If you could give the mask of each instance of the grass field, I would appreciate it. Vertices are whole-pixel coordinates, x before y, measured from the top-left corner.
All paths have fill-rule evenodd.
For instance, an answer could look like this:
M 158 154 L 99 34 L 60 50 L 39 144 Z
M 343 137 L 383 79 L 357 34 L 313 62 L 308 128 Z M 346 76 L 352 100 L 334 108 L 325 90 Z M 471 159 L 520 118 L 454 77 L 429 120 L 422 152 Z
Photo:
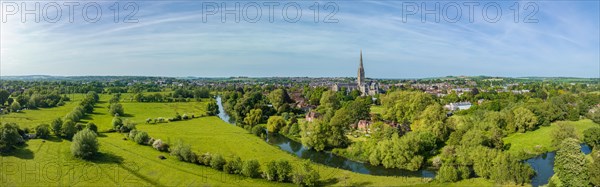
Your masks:
M 541 127 L 537 130 L 524 133 L 516 133 L 506 137 L 503 139 L 505 144 L 511 143 L 509 151 L 512 152 L 516 152 L 522 150 L 528 153 L 536 153 L 535 147 L 540 145 L 542 150 L 552 151 L 557 149 L 551 146 L 552 138 L 552 131 L 557 127 L 556 123 L 567 123 L 574 126 L 579 139 L 583 139 L 583 131 L 592 127 L 600 127 L 600 125 L 595 123 L 588 119 L 577 121 L 569 121 L 557 122 L 553 123 L 549 126 L 545 126 Z
M 371 111 L 371 113 L 376 114 L 382 114 L 383 110 L 383 106 L 372 105 L 370 109 Z
M 74 158 L 70 153 L 70 142 L 56 138 L 44 141 L 37 139 L 28 141 L 26 146 L 10 154 L 0 156 L 0 182 L 1 186 L 233 186 L 292 186 L 292 184 L 269 182 L 262 179 L 252 179 L 231 175 L 202 166 L 181 162 L 166 154 L 157 151 L 148 146 L 141 146 L 129 141 L 122 140 L 123 135 L 116 133 L 101 133 L 99 138 L 100 146 L 100 153 L 94 161 L 88 162 Z M 209 152 L 227 155 L 235 154 L 244 159 L 257 159 L 262 163 L 272 160 L 285 159 L 297 165 L 302 160 L 275 147 L 268 144 L 261 139 L 240 128 L 228 124 L 215 117 L 196 118 L 192 120 L 159 124 L 144 124 L 145 118 L 172 117 L 176 112 L 199 115 L 203 113 L 205 102 L 169 103 L 144 103 L 122 102 L 126 113 L 124 117 L 137 122 L 139 130 L 146 131 L 153 137 L 173 142 L 180 139 L 189 144 L 198 153 Z M 341 186 L 402 186 L 420 184 L 427 184 L 428 179 L 413 177 L 388 177 L 359 174 L 344 170 L 313 164 L 319 172 L 324 185 Z M 21 113 L 12 113 L 1 117 L 2 122 L 16 122 L 22 127 L 34 127 L 40 123 L 47 123 L 70 112 L 80 101 L 82 95 L 76 95 L 64 106 L 49 109 L 27 110 Z M 111 95 L 102 95 L 93 114 L 88 115 L 83 121 L 96 123 L 101 131 L 111 127 L 112 116 L 107 115 L 107 101 Z M 167 156 L 166 160 L 157 159 L 159 155 Z

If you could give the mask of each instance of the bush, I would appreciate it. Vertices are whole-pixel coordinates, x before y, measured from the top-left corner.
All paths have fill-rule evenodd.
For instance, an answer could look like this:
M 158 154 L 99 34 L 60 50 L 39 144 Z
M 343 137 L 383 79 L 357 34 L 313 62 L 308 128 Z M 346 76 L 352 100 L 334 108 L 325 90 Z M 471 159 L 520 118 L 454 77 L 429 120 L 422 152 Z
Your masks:
M 597 149 L 597 148 L 600 144 L 600 128 L 598 127 L 592 127 L 594 128 L 590 128 L 584 131 L 584 139 L 583 137 L 584 142 L 588 144 L 588 145 Z
M 72 139 L 75 134 L 76 132 L 77 134 L 77 129 L 74 122 L 70 120 L 65 120 L 61 128 L 62 133 L 61 131 L 62 136 L 68 139 Z
M 184 114 L 181 116 L 183 120 L 186 120 L 190 119 L 187 114 Z
M 113 127 L 114 130 L 119 131 L 120 131 L 120 129 L 123 124 L 123 122 L 121 118 L 117 116 L 115 116 L 112 121 L 111 123 Z
M 266 171 L 264 172 L 265 176 L 266 179 L 270 181 L 276 181 L 277 179 L 277 162 L 275 161 L 271 161 L 267 163 L 266 167 Z
M 142 131 L 140 132 L 138 132 L 135 136 L 133 140 L 138 144 L 146 144 L 148 142 L 149 138 L 148 134 L 146 132 Z
M 224 166 L 226 162 L 224 158 L 219 154 L 214 154 L 211 159 L 210 164 L 211 167 L 217 170 L 223 170 L 223 166 Z
M 242 174 L 247 177 L 254 178 L 256 178 L 260 176 L 260 165 L 258 161 L 254 159 L 246 161 L 243 164 L 242 170 Z
M 36 130 L 36 137 L 40 138 L 45 139 L 49 138 L 50 134 L 50 126 L 47 124 L 42 124 L 37 126 L 35 132 Z
M 212 160 L 212 155 L 209 153 L 204 153 L 204 154 L 200 156 L 199 161 L 199 163 L 206 166 L 210 166 L 210 164 Z
M 71 146 L 71 151 L 74 156 L 79 158 L 88 159 L 92 158 L 98 151 L 98 143 L 96 133 L 88 129 L 78 132 L 73 138 L 73 142 Z
M 138 131 L 134 129 L 135 130 L 131 130 L 128 135 L 127 138 L 128 136 L 128 138 L 133 140 L 134 139 L 138 132 Z
M 85 124 L 81 123 L 76 123 L 75 127 L 77 130 L 78 131 L 84 130 L 83 129 L 87 126 Z
M 197 155 L 191 151 L 191 146 L 183 143 L 184 142 L 179 141 L 176 145 L 171 148 L 171 153 L 169 153 L 173 156 L 175 156 L 181 161 L 190 162 L 194 163 L 197 162 Z
M 7 152 L 11 150 L 12 150 L 13 146 L 17 145 L 24 142 L 23 137 L 19 134 L 20 129 L 19 129 L 18 125 L 17 125 L 13 123 L 8 123 L 10 124 L 5 124 L 1 127 L 0 128 L 0 152 Z
M 261 137 L 265 134 L 264 127 L 260 125 L 257 125 L 251 128 L 253 129 L 251 130 L 253 134 L 259 137 Z
M 286 124 L 285 120 L 280 116 L 270 116 L 267 123 L 267 129 L 269 132 L 278 133 L 280 129 L 284 127 Z
M 300 128 L 298 123 L 293 123 L 290 128 L 288 134 L 291 135 L 299 135 L 300 132 Z M 293 119 L 295 119 L 294 117 Z
M 279 182 L 283 182 L 290 181 L 293 168 L 291 164 L 286 160 L 279 160 L 277 164 L 277 177 Z
M 90 122 L 87 124 L 87 128 L 96 133 L 98 133 L 98 128 L 94 123 Z
M 240 157 L 238 156 L 233 156 L 223 167 L 223 171 L 230 174 L 241 174 L 242 166 L 243 163 Z
M 317 171 L 312 168 L 310 164 L 310 161 L 305 161 L 305 162 L 301 164 L 300 168 L 298 168 L 293 175 L 293 182 L 296 184 L 303 186 L 316 186 L 320 177 Z
M 56 118 L 56 119 L 52 121 L 51 126 L 52 124 L 52 130 L 55 136 L 60 137 L 61 135 L 61 128 L 63 124 L 63 120 L 60 118 Z
M 167 152 L 169 149 L 169 145 L 161 140 L 162 139 L 159 139 L 157 140 L 152 143 L 152 147 L 159 151 L 163 152 Z
M 124 110 L 123 106 L 119 103 L 112 103 L 111 105 L 110 103 L 109 110 L 109 114 L 111 114 L 113 116 L 117 115 L 122 116 L 124 115 Z

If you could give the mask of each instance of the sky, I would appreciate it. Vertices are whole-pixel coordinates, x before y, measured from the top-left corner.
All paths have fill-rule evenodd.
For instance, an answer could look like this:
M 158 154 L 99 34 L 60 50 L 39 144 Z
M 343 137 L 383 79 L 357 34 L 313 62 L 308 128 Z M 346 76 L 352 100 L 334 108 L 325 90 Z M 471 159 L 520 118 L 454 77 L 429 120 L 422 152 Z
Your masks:
M 360 53 L 362 49 L 366 77 L 375 78 L 416 78 L 465 75 L 470 76 L 481 75 L 511 77 L 536 76 L 586 77 L 600 78 L 600 1 L 357 1 L 268 1 L 168 1 L 164 0 L 142 1 L 1 1 L 0 5 L 0 75 L 53 75 L 70 76 L 93 75 L 117 75 L 222 77 L 239 76 L 262 77 L 353 77 L 357 75 Z

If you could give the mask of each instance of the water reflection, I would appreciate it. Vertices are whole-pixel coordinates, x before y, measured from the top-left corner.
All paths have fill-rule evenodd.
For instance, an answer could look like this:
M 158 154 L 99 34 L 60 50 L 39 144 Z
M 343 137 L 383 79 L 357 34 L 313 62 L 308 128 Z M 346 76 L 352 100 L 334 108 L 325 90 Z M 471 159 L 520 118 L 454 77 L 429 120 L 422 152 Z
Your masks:
M 538 157 L 531 158 L 525 161 L 536 171 L 536 176 L 532 180 L 532 186 L 536 187 L 539 186 L 544 185 L 548 183 L 550 178 L 554 175 L 554 163 L 556 152 L 549 152 L 536 156 Z M 591 148 L 585 144 L 581 144 L 581 151 L 585 154 L 591 153 Z

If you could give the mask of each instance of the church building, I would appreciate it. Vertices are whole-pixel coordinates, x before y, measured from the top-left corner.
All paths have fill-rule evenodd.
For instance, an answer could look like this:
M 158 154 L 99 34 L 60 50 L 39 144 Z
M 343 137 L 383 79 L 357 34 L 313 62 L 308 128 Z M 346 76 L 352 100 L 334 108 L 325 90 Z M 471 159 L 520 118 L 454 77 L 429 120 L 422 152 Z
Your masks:
M 362 51 L 361 49 L 360 56 L 360 63 L 359 65 L 357 81 L 355 85 L 351 84 L 339 84 L 337 83 L 333 85 L 332 89 L 333 91 L 337 91 L 341 90 L 342 86 L 344 89 L 345 87 L 348 92 L 358 89 L 361 93 L 362 96 L 372 96 L 380 93 L 379 83 L 372 81 L 367 80 L 365 76 L 365 71 L 363 65 Z

